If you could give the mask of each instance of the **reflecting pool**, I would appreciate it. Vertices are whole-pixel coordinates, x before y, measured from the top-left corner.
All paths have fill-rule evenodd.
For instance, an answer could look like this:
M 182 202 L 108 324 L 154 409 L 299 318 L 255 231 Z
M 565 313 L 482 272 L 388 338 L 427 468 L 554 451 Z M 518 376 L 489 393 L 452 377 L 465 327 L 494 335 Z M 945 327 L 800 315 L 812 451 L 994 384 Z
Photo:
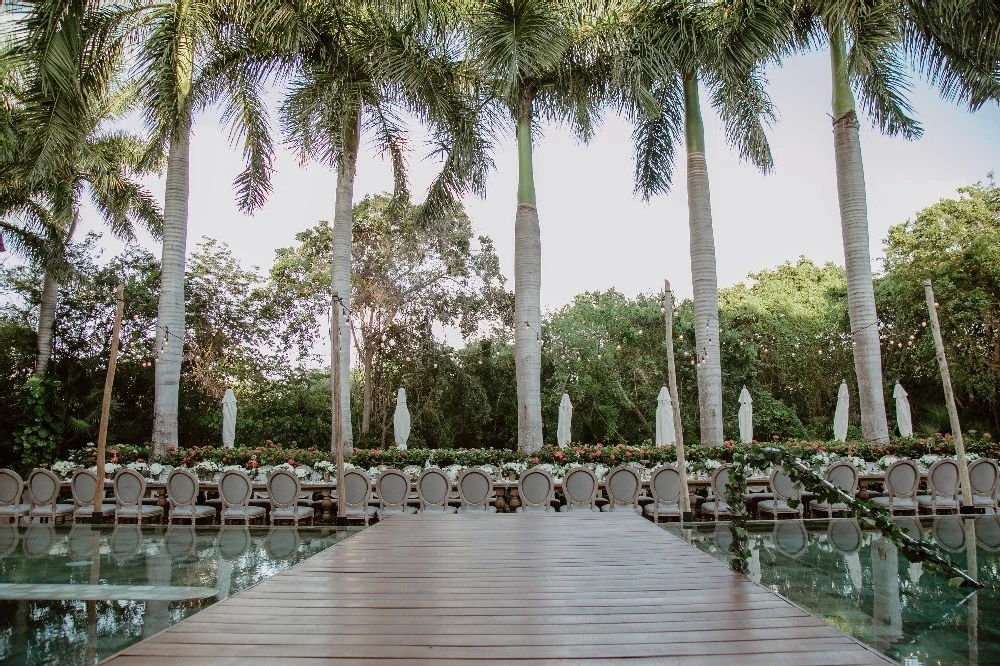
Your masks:
M 977 591 L 949 586 L 945 577 L 902 557 L 894 544 L 877 533 L 864 532 L 852 518 L 816 521 L 789 520 L 749 524 L 751 555 L 748 575 L 752 580 L 779 593 L 801 607 L 906 666 L 928 666 L 942 664 L 1000 664 L 1000 534 L 1000 518 L 991 515 L 965 519 L 955 516 L 917 520 L 911 517 L 895 519 L 910 536 L 935 544 L 959 567 L 990 588 Z M 728 564 L 731 539 L 728 523 L 667 524 L 664 528 Z
M 233 525 L 214 527 L 120 525 L 115 527 L 78 524 L 71 527 L 36 525 L 21 527 L 0 524 L 0 663 L 9 665 L 34 664 L 92 664 L 179 621 L 218 600 L 245 589 L 309 557 L 351 535 L 358 530 L 284 526 L 256 528 Z

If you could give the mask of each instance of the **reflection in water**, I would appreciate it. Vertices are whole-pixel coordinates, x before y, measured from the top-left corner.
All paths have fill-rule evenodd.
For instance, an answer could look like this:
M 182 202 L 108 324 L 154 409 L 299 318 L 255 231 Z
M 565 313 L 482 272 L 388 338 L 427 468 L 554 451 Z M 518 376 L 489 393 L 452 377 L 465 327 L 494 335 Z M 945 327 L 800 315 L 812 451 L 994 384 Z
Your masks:
M 119 525 L 112 528 L 81 524 L 70 527 L 35 524 L 25 529 L 0 524 L 0 583 L 68 586 L 95 584 L 119 586 L 216 587 L 232 595 L 314 554 L 354 532 L 324 528 L 250 528 L 235 525 L 223 529 L 204 527 Z M 175 601 L 158 598 L 155 590 L 129 601 L 68 601 L 0 600 L 0 663 L 13 665 L 30 664 L 93 664 L 143 638 L 158 632 L 213 602 L 215 598 Z
M 896 517 L 899 527 L 911 536 L 932 543 L 946 553 L 957 567 L 964 569 L 990 588 L 976 592 L 950 587 L 943 576 L 931 568 L 910 564 L 890 541 L 877 534 L 863 531 L 855 520 L 845 518 L 828 521 L 784 521 L 749 524 L 751 554 L 749 577 L 774 590 L 835 626 L 908 666 L 929 666 L 933 664 L 1000 664 L 1000 627 L 995 620 L 1000 611 L 1000 516 L 984 515 L 969 519 L 954 515 L 917 520 L 912 517 Z M 665 525 L 664 529 L 685 537 L 688 542 L 728 564 L 730 539 L 728 525 Z

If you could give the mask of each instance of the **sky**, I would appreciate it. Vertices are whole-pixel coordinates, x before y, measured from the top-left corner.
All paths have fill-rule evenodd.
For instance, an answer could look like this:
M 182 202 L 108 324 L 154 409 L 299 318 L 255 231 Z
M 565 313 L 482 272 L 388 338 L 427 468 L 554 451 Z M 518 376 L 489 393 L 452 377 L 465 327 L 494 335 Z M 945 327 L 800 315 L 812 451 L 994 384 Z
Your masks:
M 683 155 L 679 157 L 673 190 L 644 203 L 633 194 L 633 166 L 629 124 L 609 115 L 590 145 L 580 145 L 565 129 L 549 126 L 535 146 L 534 163 L 542 243 L 542 305 L 547 311 L 563 306 L 581 292 L 614 288 L 628 295 L 659 291 L 666 277 L 680 298 L 692 295 Z M 748 274 L 805 256 L 817 262 L 843 263 L 833 152 L 828 54 L 821 52 L 797 57 L 769 71 L 770 91 L 780 116 L 770 134 L 776 169 L 764 177 L 726 146 L 720 121 L 706 109 L 706 139 L 720 288 L 746 280 Z M 877 269 L 888 227 L 905 221 L 917 211 L 1000 168 L 1000 108 L 994 105 L 974 114 L 940 99 L 935 91 L 916 80 L 911 100 L 926 133 L 916 142 L 882 136 L 862 121 L 861 139 L 867 186 L 873 268 Z M 228 130 L 219 125 L 217 111 L 209 110 L 197 119 L 192 140 L 189 253 L 204 235 L 225 242 L 246 266 L 270 267 L 276 249 L 294 244 L 294 234 L 334 215 L 335 174 L 323 165 L 301 165 L 288 147 L 279 146 L 270 200 L 253 218 L 238 212 L 231 182 L 242 167 L 240 150 L 230 144 Z M 514 235 L 517 177 L 516 152 L 512 134 L 500 139 L 484 199 L 469 197 L 464 201 L 476 232 L 493 238 L 509 288 L 513 287 Z M 362 146 L 354 199 L 391 189 L 391 169 L 370 144 Z M 416 131 L 410 161 L 411 193 L 419 200 L 439 165 L 422 158 L 428 151 Z M 103 230 L 92 211 L 85 211 L 83 230 Z M 146 183 L 162 203 L 163 178 L 149 178 Z M 158 255 L 160 247 L 147 236 L 140 242 Z M 121 248 L 115 241 L 105 241 L 110 253 Z

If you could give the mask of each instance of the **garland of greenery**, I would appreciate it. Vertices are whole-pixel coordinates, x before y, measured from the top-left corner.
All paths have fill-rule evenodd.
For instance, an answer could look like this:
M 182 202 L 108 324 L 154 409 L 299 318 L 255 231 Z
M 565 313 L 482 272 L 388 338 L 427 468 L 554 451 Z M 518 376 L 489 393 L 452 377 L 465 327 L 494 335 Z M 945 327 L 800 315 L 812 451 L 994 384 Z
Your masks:
M 754 470 L 762 470 L 773 465 L 780 465 L 795 483 L 816 494 L 820 502 L 845 504 L 850 513 L 864 528 L 875 529 L 895 544 L 909 562 L 925 562 L 948 577 L 949 585 L 982 588 L 983 585 L 952 564 L 949 558 L 938 553 L 926 543 L 913 539 L 894 522 L 889 511 L 870 500 L 855 498 L 827 480 L 818 470 L 812 469 L 795 456 L 777 448 L 754 445 L 734 456 L 726 487 L 726 500 L 729 505 L 732 517 L 730 528 L 732 536 L 732 569 L 746 574 L 750 555 L 745 501 L 748 474 Z M 789 505 L 796 509 L 799 500 L 790 500 Z

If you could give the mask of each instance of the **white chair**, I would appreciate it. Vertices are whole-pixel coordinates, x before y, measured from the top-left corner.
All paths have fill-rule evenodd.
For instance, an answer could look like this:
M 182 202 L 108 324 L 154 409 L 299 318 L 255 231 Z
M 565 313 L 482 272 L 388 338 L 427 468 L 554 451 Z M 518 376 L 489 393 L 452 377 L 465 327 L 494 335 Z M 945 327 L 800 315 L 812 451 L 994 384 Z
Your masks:
M 418 496 L 420 504 L 419 514 L 446 515 L 456 513 L 456 508 L 449 505 L 452 489 L 451 479 L 440 469 L 436 467 L 429 467 L 420 472 L 416 482 Z
M 139 525 L 146 519 L 158 518 L 162 521 L 164 510 L 161 506 L 143 504 L 146 483 L 142 475 L 130 468 L 122 468 L 115 474 L 113 485 L 116 501 L 116 508 L 114 514 L 114 521 L 117 525 L 122 518 L 133 520 Z
M 220 477 L 218 485 L 221 502 L 220 524 L 224 524 L 228 521 L 241 521 L 247 526 L 253 521 L 265 519 L 266 511 L 264 507 L 251 504 L 253 485 L 247 474 L 241 470 L 228 470 Z
M 614 512 L 617 506 L 629 506 L 634 513 L 639 511 L 638 497 L 642 487 L 641 480 L 636 470 L 629 466 L 625 465 L 610 470 L 606 478 L 605 487 L 608 503 L 600 508 L 602 512 Z
M 97 487 L 97 478 L 96 473 L 85 469 L 78 469 L 73 472 L 70 486 L 74 504 L 74 520 L 82 518 L 90 519 L 93 513 Z M 101 514 L 112 514 L 116 508 L 115 504 L 102 502 Z
M 312 525 L 314 521 L 315 513 L 313 507 L 298 505 L 299 497 L 301 490 L 301 482 L 295 473 L 286 469 L 274 469 L 268 477 L 267 485 L 270 502 L 270 521 L 272 525 L 277 521 L 291 521 L 297 526 L 300 520 L 307 520 Z
M 828 467 L 825 476 L 826 480 L 839 488 L 852 498 L 856 497 L 859 490 L 859 472 L 853 464 L 847 461 L 841 461 L 832 464 Z M 809 512 L 814 513 L 826 513 L 828 518 L 832 518 L 834 513 L 844 512 L 848 511 L 847 503 L 839 502 L 830 503 L 812 499 L 809 503 Z
M 559 512 L 584 511 L 599 511 L 596 505 L 596 500 L 599 488 L 595 474 L 590 468 L 579 466 L 570 469 L 565 473 L 562 484 L 562 489 L 567 503 L 559 507 Z
M 680 501 L 682 490 L 681 477 L 675 465 L 660 465 L 652 471 L 650 477 L 650 492 L 654 501 L 643 508 L 645 515 L 652 518 L 654 522 L 659 522 L 661 517 L 681 519 Z
M 457 481 L 457 485 L 460 501 L 459 512 L 475 512 L 496 513 L 496 508 L 490 504 L 493 493 L 493 479 L 486 471 L 480 468 L 469 468 L 460 473 Z
M 917 495 L 916 500 L 921 509 L 929 509 L 932 514 L 936 515 L 939 509 L 944 509 L 950 512 L 957 512 L 959 508 L 958 495 L 960 491 L 959 469 L 955 459 L 945 458 L 937 461 L 929 468 L 927 479 L 928 495 Z
M 730 508 L 725 499 L 726 486 L 728 482 L 728 477 L 729 465 L 722 465 L 713 472 L 710 481 L 710 489 L 712 493 L 711 499 L 701 505 L 701 511 L 703 516 L 711 516 L 713 520 L 719 520 L 720 517 L 731 516 Z
M 169 506 L 168 523 L 172 524 L 175 519 L 187 520 L 193 526 L 198 519 L 207 518 L 213 523 L 217 520 L 215 507 L 197 504 L 199 488 L 199 483 L 196 475 L 188 469 L 176 468 L 170 472 L 166 484 L 166 488 Z
M 917 513 L 918 507 L 915 498 L 920 483 L 920 474 L 915 462 L 909 459 L 901 459 L 890 465 L 885 474 L 885 488 L 887 495 L 873 498 L 876 503 L 889 509 L 891 515 L 902 511 Z
M 366 526 L 376 514 L 376 508 L 369 505 L 372 489 L 371 479 L 366 472 L 356 469 L 345 470 L 343 485 L 343 490 L 338 483 L 338 492 L 337 501 L 344 503 L 345 520 L 363 520 Z
M 377 513 L 379 520 L 391 516 L 404 515 L 416 513 L 416 509 L 407 505 L 411 488 L 410 477 L 401 470 L 390 468 L 382 471 L 376 479 L 375 489 L 379 500 L 379 507 Z
M 981 458 L 969 465 L 969 475 L 974 507 L 990 508 L 997 512 L 997 500 L 996 495 L 998 480 L 998 473 L 997 460 Z
M 801 500 L 802 485 L 793 482 L 789 475 L 783 471 L 780 467 L 776 467 L 770 475 L 769 482 L 774 498 L 760 501 L 757 505 L 758 513 L 769 514 L 778 520 L 782 515 L 802 516 L 802 507 L 801 503 L 793 509 L 789 504 L 789 500 Z
M 61 482 L 50 470 L 38 468 L 32 471 L 28 477 L 27 486 L 31 499 L 28 515 L 32 520 L 56 522 L 63 521 L 72 516 L 74 512 L 74 506 L 70 504 L 64 504 L 58 503 Z
M 0 519 L 8 520 L 16 525 L 19 521 L 20 517 L 28 514 L 30 510 L 30 505 L 21 503 L 24 487 L 24 483 L 21 477 L 14 471 L 10 469 L 0 469 Z
M 546 470 L 536 467 L 527 470 L 522 473 L 518 481 L 518 490 L 521 502 L 521 506 L 517 508 L 517 512 L 523 513 L 540 511 L 545 512 L 554 510 L 552 505 L 555 489 L 554 482 L 551 476 Z

